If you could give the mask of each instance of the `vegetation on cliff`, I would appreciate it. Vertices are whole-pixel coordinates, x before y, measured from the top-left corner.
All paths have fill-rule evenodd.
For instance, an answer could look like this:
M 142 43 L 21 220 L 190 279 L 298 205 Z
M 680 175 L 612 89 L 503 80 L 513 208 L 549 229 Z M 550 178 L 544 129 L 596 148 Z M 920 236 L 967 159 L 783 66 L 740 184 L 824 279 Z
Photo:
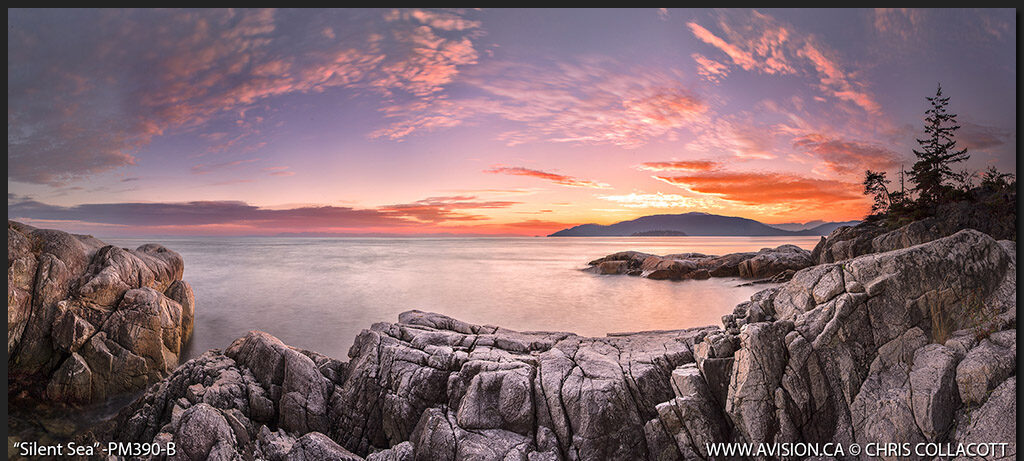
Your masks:
M 874 201 L 871 212 L 866 218 L 866 222 L 879 225 L 888 230 L 895 229 L 916 221 L 932 217 L 946 219 L 955 214 L 967 213 L 978 218 L 957 219 L 972 227 L 999 238 L 1016 240 L 1016 179 L 1014 174 L 1000 172 L 993 165 L 982 173 L 966 170 L 954 171 L 953 166 L 970 158 L 967 148 L 957 149 L 955 134 L 960 127 L 957 123 L 956 114 L 947 111 L 950 97 L 943 97 L 941 84 L 933 97 L 927 97 L 931 107 L 925 112 L 924 138 L 916 140 L 921 147 L 913 151 L 918 161 L 909 170 L 901 171 L 899 190 L 890 190 L 886 172 L 865 170 L 864 194 L 872 196 Z M 910 189 L 904 186 L 903 173 L 910 184 Z

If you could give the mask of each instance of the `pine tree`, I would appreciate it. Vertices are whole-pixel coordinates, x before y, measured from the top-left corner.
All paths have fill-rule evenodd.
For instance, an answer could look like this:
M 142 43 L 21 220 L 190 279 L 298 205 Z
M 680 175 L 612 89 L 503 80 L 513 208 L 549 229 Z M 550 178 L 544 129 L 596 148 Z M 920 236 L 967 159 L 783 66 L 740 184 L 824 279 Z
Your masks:
M 886 173 L 867 170 L 865 172 L 865 178 L 863 182 L 865 195 L 869 195 L 873 197 L 873 204 L 871 210 L 871 215 L 880 215 L 884 214 L 889 210 L 893 203 L 893 197 L 887 187 L 889 181 L 886 177 Z
M 919 201 L 926 206 L 937 204 L 950 188 L 945 182 L 959 178 L 949 165 L 967 160 L 969 156 L 966 149 L 956 150 L 955 131 L 960 128 L 956 123 L 956 114 L 948 113 L 946 109 L 950 97 L 943 97 L 941 85 L 939 85 L 935 96 L 927 98 L 932 107 L 925 112 L 925 127 L 926 139 L 916 139 L 922 149 L 913 151 L 918 159 L 908 174 L 919 195 Z

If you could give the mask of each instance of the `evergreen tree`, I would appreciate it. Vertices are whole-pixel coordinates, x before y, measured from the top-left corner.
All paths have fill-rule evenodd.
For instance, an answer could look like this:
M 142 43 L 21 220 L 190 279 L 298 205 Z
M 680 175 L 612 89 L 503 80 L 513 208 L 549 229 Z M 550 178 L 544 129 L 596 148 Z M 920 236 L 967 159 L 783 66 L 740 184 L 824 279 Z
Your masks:
M 951 187 L 946 184 L 948 180 L 955 180 L 960 176 L 950 168 L 951 164 L 967 160 L 969 156 L 966 149 L 956 150 L 955 131 L 960 128 L 956 123 L 956 114 L 948 113 L 946 109 L 950 97 L 943 97 L 940 84 L 935 96 L 927 98 L 932 107 L 925 112 L 925 139 L 917 139 L 921 149 L 913 151 L 918 159 L 908 173 L 922 204 L 928 206 L 938 203 Z
M 871 215 L 880 215 L 884 214 L 889 210 L 893 203 L 893 197 L 887 187 L 889 181 L 886 177 L 886 173 L 867 170 L 865 172 L 865 178 L 863 182 L 865 195 L 871 195 L 873 198 L 873 204 L 871 210 Z

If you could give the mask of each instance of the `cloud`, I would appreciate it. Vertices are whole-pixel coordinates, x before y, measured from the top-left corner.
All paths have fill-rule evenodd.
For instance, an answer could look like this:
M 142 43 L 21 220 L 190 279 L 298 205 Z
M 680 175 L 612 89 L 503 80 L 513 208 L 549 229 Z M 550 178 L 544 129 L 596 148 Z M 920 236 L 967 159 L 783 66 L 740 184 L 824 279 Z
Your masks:
M 728 43 L 705 28 L 694 22 L 687 23 L 687 25 L 695 36 L 702 41 L 719 49 L 731 58 L 733 63 L 746 70 L 753 70 L 757 65 L 757 63 L 749 52 L 743 50 L 738 47 Z
M 344 207 L 306 207 L 282 210 L 266 209 L 236 201 L 198 201 L 179 203 L 126 203 L 84 204 L 68 207 L 57 206 L 34 201 L 24 201 L 8 205 L 9 218 L 18 219 L 66 220 L 114 225 L 148 227 L 153 226 L 199 226 L 217 224 L 267 225 L 273 227 L 284 227 L 297 225 L 355 227 L 404 224 L 404 220 L 383 214 L 375 210 L 360 210 Z
M 955 140 L 963 146 L 971 150 L 985 150 L 1004 145 L 1010 142 L 1015 136 L 1015 131 L 991 126 L 981 125 L 969 122 L 963 122 L 959 124 L 961 128 L 955 134 Z
M 717 169 L 721 166 L 720 162 L 705 160 L 693 160 L 689 161 L 674 161 L 652 162 L 646 162 L 635 166 L 638 170 L 655 171 L 708 171 Z
M 632 193 L 624 195 L 598 195 L 597 198 L 613 202 L 625 207 L 634 208 L 683 208 L 700 210 L 704 210 L 714 208 L 721 208 L 721 205 L 712 200 L 705 198 L 691 197 L 674 194 L 666 194 L 659 192 L 654 194 L 640 193 Z
M 697 73 L 703 78 L 708 81 L 715 83 L 721 82 L 729 73 L 729 67 L 719 62 L 704 56 L 698 53 L 695 53 L 690 56 L 698 63 Z
M 236 166 L 259 161 L 261 159 L 255 158 L 250 158 L 212 164 L 204 164 L 202 163 L 194 165 L 191 168 L 192 173 L 199 175 Z
M 496 167 L 483 171 L 486 173 L 503 174 L 534 177 L 550 181 L 561 185 L 573 187 L 596 188 L 600 189 L 609 188 L 610 186 L 606 184 L 588 180 L 580 179 L 568 176 L 520 167 Z
M 482 96 L 469 96 L 456 99 L 444 98 L 393 106 L 387 115 L 394 120 L 391 125 L 375 132 L 371 136 L 400 140 L 416 132 L 425 132 L 486 118 L 496 118 L 511 123 L 509 130 L 498 135 L 498 139 L 512 145 L 539 141 L 579 144 L 602 144 L 633 148 L 659 137 L 673 138 L 682 129 L 692 126 L 705 118 L 708 106 L 701 98 L 687 88 L 681 72 L 638 68 L 623 71 L 627 66 L 618 61 L 605 58 L 584 58 L 569 62 L 541 64 L 517 62 L 491 62 L 477 67 L 463 76 L 461 83 L 482 92 Z
M 279 11 L 250 9 L 232 10 L 18 10 L 9 15 L 9 180 L 54 185 L 139 163 L 138 152 L 157 136 L 200 129 L 214 131 L 206 141 L 211 152 L 256 150 L 266 142 L 258 126 L 264 118 L 245 112 L 262 110 L 260 103 L 283 95 L 323 92 L 342 89 L 358 94 L 375 95 L 395 102 L 436 99 L 464 67 L 478 62 L 475 40 L 480 36 L 479 22 L 463 17 L 471 12 L 414 10 Z
M 898 38 L 905 41 L 911 38 L 918 30 L 924 19 L 925 11 L 919 9 L 897 8 L 875 8 L 873 11 L 873 25 L 877 33 L 887 37 Z
M 809 213 L 844 213 L 851 216 L 860 216 L 867 210 L 865 198 L 861 192 L 862 188 L 860 183 L 835 180 L 816 179 L 790 174 L 759 172 L 714 172 L 702 174 L 675 176 L 655 176 L 656 179 L 698 194 L 710 194 L 725 200 L 748 206 L 780 206 L 790 211 L 801 211 Z
M 845 174 L 854 173 L 860 174 L 867 169 L 885 171 L 900 167 L 900 158 L 898 154 L 890 149 L 879 145 L 833 138 L 817 133 L 812 133 L 793 139 L 793 146 L 804 150 L 823 162 L 827 168 L 837 173 Z
M 9 219 L 77 222 L 147 229 L 157 228 L 192 229 L 197 230 L 204 226 L 227 226 L 259 233 L 271 230 L 292 229 L 325 229 L 402 228 L 428 223 L 432 224 L 486 220 L 484 216 L 468 213 L 472 210 L 508 208 L 519 203 L 511 201 L 483 201 L 471 196 L 431 197 L 411 203 L 361 209 L 350 207 L 305 205 L 286 208 L 264 208 L 237 201 L 197 201 L 178 203 L 130 203 L 82 204 L 68 207 L 52 205 L 9 194 L 8 214 Z
M 447 196 L 445 197 L 431 197 L 407 204 L 401 204 L 378 207 L 379 211 L 387 215 L 414 219 L 421 222 L 430 223 L 435 223 L 457 221 L 476 221 L 490 219 L 482 215 L 465 213 L 466 210 L 492 209 L 507 208 L 522 202 L 506 201 L 480 201 L 474 196 Z
M 818 81 L 817 87 L 825 94 L 851 103 L 872 114 L 878 115 L 881 109 L 874 97 L 866 89 L 866 85 L 844 70 L 834 56 L 839 54 L 819 43 L 813 36 L 796 33 L 791 26 L 785 25 L 768 15 L 754 11 L 750 12 L 724 12 L 716 24 L 724 33 L 722 37 L 694 22 L 688 23 L 688 27 L 696 38 L 716 48 L 728 56 L 732 64 L 744 70 L 772 75 L 813 75 Z M 698 52 L 691 56 L 696 61 L 699 75 L 710 81 L 720 81 L 730 70 L 722 63 L 711 60 Z
M 266 167 L 261 170 L 268 172 L 269 175 L 274 176 L 292 176 L 296 174 L 294 171 L 290 171 L 288 166 L 273 166 L 269 167 Z
M 863 85 L 855 81 L 841 69 L 836 62 L 825 55 L 820 46 L 808 41 L 797 53 L 811 61 L 820 74 L 820 86 L 824 93 L 831 93 L 834 97 L 851 102 L 872 114 L 879 114 L 881 110 L 880 106 L 871 95 L 860 89 Z
M 778 156 L 774 153 L 776 132 L 762 125 L 746 112 L 733 115 L 720 117 L 700 125 L 696 131 L 694 139 L 685 145 L 685 151 L 705 156 L 710 156 L 726 154 L 741 160 L 773 159 Z

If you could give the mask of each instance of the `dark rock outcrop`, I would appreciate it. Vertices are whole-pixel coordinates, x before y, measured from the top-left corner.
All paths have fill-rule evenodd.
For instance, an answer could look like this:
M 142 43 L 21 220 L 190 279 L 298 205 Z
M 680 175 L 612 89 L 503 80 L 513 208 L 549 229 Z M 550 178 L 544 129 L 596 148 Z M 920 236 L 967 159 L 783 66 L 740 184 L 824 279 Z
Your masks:
M 634 251 L 619 252 L 588 262 L 589 267 L 584 271 L 604 275 L 613 275 L 622 274 L 638 276 L 659 280 L 677 280 L 706 279 L 712 277 L 739 277 L 749 279 L 767 279 L 806 268 L 812 264 L 811 253 L 794 245 L 783 245 L 776 248 L 764 248 L 757 252 L 732 253 L 723 256 L 707 255 L 699 253 L 683 253 L 660 256 Z M 789 279 L 784 278 L 776 281 L 782 282 Z
M 878 222 L 863 222 L 855 226 L 839 227 L 822 239 L 812 252 L 814 264 L 830 263 L 849 259 L 866 254 L 892 251 L 920 244 L 951 235 L 965 229 L 973 229 L 989 235 L 998 240 L 1016 240 L 1015 194 L 987 192 L 979 188 L 971 192 L 972 200 L 964 200 L 942 204 L 934 210 L 934 216 L 915 221 L 894 229 L 887 228 Z
M 182 347 L 191 335 L 195 304 L 191 286 L 181 280 L 184 266 L 181 256 L 161 245 L 147 244 L 133 251 L 111 246 L 92 237 L 36 228 L 9 220 L 8 231 L 8 347 L 9 395 L 24 394 L 40 399 L 80 403 L 97 401 L 116 394 L 139 389 L 166 376 L 177 366 Z
M 121 441 L 188 441 L 181 459 L 226 458 L 304 459 L 315 455 L 382 460 L 445 459 L 706 459 L 706 443 L 734 441 L 756 443 L 812 442 L 869 443 L 932 441 L 941 443 L 1010 442 L 1004 456 L 1015 457 L 1015 383 L 1016 245 L 971 230 L 925 244 L 800 270 L 787 284 L 760 292 L 723 319 L 726 327 L 588 338 L 565 333 L 526 333 L 464 323 L 441 315 L 413 311 L 402 314 L 397 324 L 378 323 L 358 337 L 345 363 L 289 347 L 265 333 L 254 332 L 234 342 L 225 352 L 211 351 L 181 366 L 113 420 L 108 433 Z M 195 432 L 200 421 L 208 430 Z

